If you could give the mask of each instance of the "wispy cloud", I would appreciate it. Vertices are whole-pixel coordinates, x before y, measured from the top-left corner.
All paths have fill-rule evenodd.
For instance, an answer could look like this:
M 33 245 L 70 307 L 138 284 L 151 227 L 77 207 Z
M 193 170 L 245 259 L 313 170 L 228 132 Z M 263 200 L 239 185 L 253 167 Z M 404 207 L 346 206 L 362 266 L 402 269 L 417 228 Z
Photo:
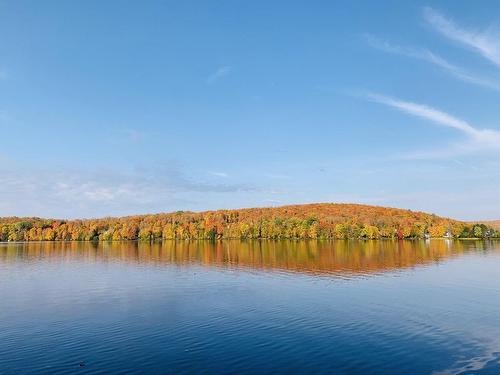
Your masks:
M 274 179 L 290 179 L 291 177 L 291 176 L 283 174 L 267 174 L 266 177 Z
M 424 48 L 417 48 L 398 46 L 377 38 L 369 34 L 365 34 L 365 39 L 370 46 L 374 48 L 388 53 L 400 55 L 411 58 L 424 61 L 435 65 L 454 77 L 463 81 L 481 86 L 500 91 L 500 85 L 496 80 L 481 77 L 470 73 L 459 67 L 451 63 L 442 57 Z
M 232 66 L 222 66 L 209 76 L 208 76 L 206 81 L 208 84 L 212 84 L 216 82 L 226 76 L 229 75 L 232 70 Z
M 146 138 L 146 134 L 142 131 L 134 129 L 125 129 L 124 132 L 127 140 L 131 141 L 129 142 L 137 143 L 141 142 Z
M 476 135 L 479 131 L 466 122 L 446 113 L 425 105 L 404 101 L 386 96 L 372 93 L 373 94 L 368 94 L 368 98 L 376 102 L 390 106 L 404 112 L 426 119 L 443 126 L 454 128 L 470 135 Z
M 214 176 L 222 178 L 227 178 L 228 176 L 228 174 L 224 172 L 209 171 L 208 173 L 213 176 Z
M 176 166 L 160 166 L 153 169 L 139 169 L 123 171 L 109 170 L 52 170 L 0 167 L 0 211 L 7 215 L 31 215 L 64 217 L 95 216 L 133 214 L 150 211 L 167 211 L 177 207 L 186 208 L 193 199 L 206 198 L 210 194 L 222 197 L 240 193 L 247 194 L 259 192 L 260 188 L 250 185 L 207 182 L 192 178 Z M 22 202 L 17 198 L 23 196 Z
M 139 144 L 144 142 L 148 140 L 152 135 L 152 134 L 148 132 L 141 129 L 129 128 L 118 128 L 112 130 L 109 134 L 107 138 L 108 142 L 114 145 L 135 144 Z
M 266 205 L 269 204 L 273 206 L 276 205 L 284 203 L 282 202 L 284 201 L 273 199 L 267 199 L 263 200 L 263 201 Z
M 432 27 L 444 36 L 465 46 L 477 52 L 495 65 L 500 66 L 500 31 L 491 27 L 485 30 L 475 30 L 463 28 L 459 26 L 452 20 L 446 17 L 439 12 L 430 7 L 424 8 L 424 18 Z
M 426 105 L 405 101 L 380 94 L 368 93 L 367 98 L 373 101 L 390 107 L 400 111 L 426 120 L 437 125 L 451 128 L 459 131 L 467 137 L 464 142 L 456 144 L 445 150 L 434 151 L 416 154 L 414 156 L 427 157 L 449 157 L 457 154 L 479 152 L 489 151 L 493 150 L 500 151 L 500 131 L 489 129 L 480 129 L 473 126 L 466 121 L 458 118 L 445 112 Z

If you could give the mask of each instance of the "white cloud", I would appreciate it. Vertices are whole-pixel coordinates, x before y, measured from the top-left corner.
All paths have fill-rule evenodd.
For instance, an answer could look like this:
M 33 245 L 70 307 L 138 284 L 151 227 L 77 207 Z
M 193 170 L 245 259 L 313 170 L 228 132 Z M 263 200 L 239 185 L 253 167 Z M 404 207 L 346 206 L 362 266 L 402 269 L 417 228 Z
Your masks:
M 489 151 L 500 151 L 500 131 L 489 129 L 478 129 L 467 122 L 437 109 L 424 105 L 405 101 L 378 94 L 371 93 L 366 95 L 372 101 L 383 104 L 398 110 L 414 116 L 419 117 L 441 126 L 452 128 L 459 131 L 466 136 L 465 142 L 453 145 L 449 148 L 440 150 L 414 154 L 415 157 L 448 157 L 459 154 Z
M 228 174 L 224 172 L 219 172 L 211 171 L 207 173 L 209 173 L 209 174 L 217 177 L 226 178 L 228 177 Z
M 134 143 L 138 143 L 143 141 L 146 138 L 145 133 L 139 130 L 133 129 L 125 129 L 124 132 L 126 136 L 126 139 Z
M 291 176 L 283 174 L 267 174 L 266 177 L 274 179 L 290 179 L 291 177 Z
M 432 27 L 444 36 L 465 46 L 477 52 L 495 65 L 500 66 L 500 31 L 492 28 L 484 30 L 472 30 L 459 27 L 453 20 L 447 18 L 437 11 L 427 6 L 424 10 L 424 18 Z
M 267 205 L 269 204 L 273 206 L 276 205 L 284 203 L 282 202 L 284 201 L 273 199 L 266 199 L 262 201 Z
M 398 46 L 379 39 L 366 33 L 365 37 L 369 45 L 372 47 L 385 52 L 404 56 L 415 59 L 421 60 L 432 64 L 440 68 L 449 74 L 460 80 L 499 91 L 500 91 L 500 84 L 495 80 L 478 76 L 470 73 L 455 65 L 438 55 L 426 49 Z
M 194 197 L 207 199 L 208 195 L 224 197 L 239 193 L 245 194 L 256 193 L 261 190 L 253 186 L 241 184 L 211 183 L 192 179 L 178 168 L 171 166 L 129 171 L 103 170 L 58 170 L 27 169 L 19 167 L 15 168 L 6 167 L 0 168 L 0 211 L 5 215 L 64 217 L 62 218 L 133 214 L 173 210 L 177 208 L 184 209 L 191 204 Z
M 206 82 L 209 84 L 212 84 L 226 76 L 230 74 L 232 67 L 230 66 L 223 66 L 219 68 L 207 78 Z

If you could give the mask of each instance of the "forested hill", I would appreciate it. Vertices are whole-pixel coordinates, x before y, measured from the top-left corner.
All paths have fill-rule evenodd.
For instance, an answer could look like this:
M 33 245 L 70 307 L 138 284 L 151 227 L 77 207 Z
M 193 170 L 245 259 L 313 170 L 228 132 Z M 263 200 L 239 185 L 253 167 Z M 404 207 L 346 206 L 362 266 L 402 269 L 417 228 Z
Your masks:
M 5 241 L 102 240 L 100 241 L 138 239 L 147 241 L 167 239 L 217 239 L 232 238 L 249 239 L 253 238 L 272 239 L 353 239 L 452 237 L 461 238 L 477 238 L 498 237 L 500 233 L 485 224 L 471 224 L 430 214 L 401 209 L 354 204 L 338 204 L 322 203 L 318 204 L 294 205 L 269 208 L 256 208 L 199 212 L 179 212 L 159 214 L 83 220 L 61 220 L 34 218 L 0 218 L 0 240 Z

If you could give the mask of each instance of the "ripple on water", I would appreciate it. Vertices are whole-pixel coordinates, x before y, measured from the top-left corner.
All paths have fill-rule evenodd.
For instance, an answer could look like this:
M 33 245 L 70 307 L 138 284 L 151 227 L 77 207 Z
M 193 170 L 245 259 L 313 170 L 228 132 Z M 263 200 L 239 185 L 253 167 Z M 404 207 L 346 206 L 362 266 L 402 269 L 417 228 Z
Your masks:
M 493 242 L 481 246 L 481 253 L 475 252 L 474 243 L 411 242 L 337 243 L 327 242 L 235 243 L 180 243 L 152 244 L 122 243 L 93 246 L 83 243 L 1 244 L 0 253 L 0 373 L 66 373 L 79 372 L 87 374 L 182 373 L 412 373 L 457 373 L 499 371 L 500 332 L 500 279 L 496 277 L 500 264 L 500 246 Z

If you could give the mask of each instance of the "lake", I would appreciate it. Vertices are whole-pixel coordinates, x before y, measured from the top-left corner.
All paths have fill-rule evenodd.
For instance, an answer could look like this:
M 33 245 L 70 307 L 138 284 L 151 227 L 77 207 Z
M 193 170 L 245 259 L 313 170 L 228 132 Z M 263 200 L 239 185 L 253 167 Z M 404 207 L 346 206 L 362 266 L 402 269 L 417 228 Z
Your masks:
M 447 374 L 500 374 L 500 242 L 435 240 L 427 241 L 204 241 L 149 243 L 125 242 L 99 243 L 0 243 L 0 374 L 137 374 L 228 373 Z

